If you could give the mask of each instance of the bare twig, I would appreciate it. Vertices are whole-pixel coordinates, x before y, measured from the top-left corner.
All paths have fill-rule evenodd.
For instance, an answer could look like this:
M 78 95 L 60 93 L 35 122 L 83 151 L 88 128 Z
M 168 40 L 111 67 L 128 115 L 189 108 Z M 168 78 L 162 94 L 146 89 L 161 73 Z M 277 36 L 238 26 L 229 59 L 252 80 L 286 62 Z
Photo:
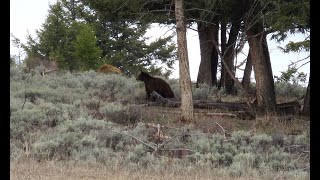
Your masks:
M 310 56 L 309 54 L 308 56 L 302 59 L 298 60 L 294 62 L 290 62 L 292 63 L 288 65 L 291 66 L 298 63 L 299 62 L 303 61 L 309 58 Z
M 297 144 L 293 145 L 289 145 L 283 147 L 285 148 L 293 148 L 306 147 L 311 146 L 308 144 Z
M 240 67 L 247 62 L 247 58 L 245 59 L 241 62 L 240 61 L 239 65 L 235 66 L 235 68 L 239 69 L 239 67 Z
M 160 144 L 154 145 L 149 144 L 146 142 L 132 135 L 125 133 L 118 132 L 116 131 L 112 131 L 112 132 L 131 137 L 138 141 L 144 145 L 149 147 L 153 149 L 153 154 L 156 154 L 160 151 L 173 151 L 184 150 L 186 151 L 195 152 L 195 150 L 186 149 L 182 148 L 176 149 L 162 149 L 160 148 L 164 146 L 164 145 L 168 143 L 177 137 L 185 135 L 185 132 L 177 135 L 172 138 L 169 139 Z M 160 124 L 157 125 L 158 131 L 159 135 L 160 133 L 160 126 L 161 128 Z M 151 143 L 150 141 L 149 143 Z
M 310 165 L 306 167 L 300 170 L 304 171 L 310 169 Z
M 124 3 L 118 8 L 111 13 L 115 13 L 118 12 L 121 8 L 122 10 L 124 6 L 127 5 L 129 0 L 128 0 Z
M 176 149 L 159 149 L 162 151 L 185 151 L 194 152 L 198 152 L 195 150 L 188 149 L 182 148 L 178 148 Z
M 301 65 L 296 69 L 298 69 L 307 64 L 311 61 L 310 60 L 305 63 Z
M 246 95 L 246 102 L 249 107 L 252 107 L 250 99 L 250 96 L 248 92 L 242 85 L 239 80 L 235 77 L 230 69 L 224 59 L 224 56 L 219 49 L 218 43 L 214 40 L 213 39 L 213 43 L 217 50 L 217 51 L 221 58 L 221 62 L 222 62 L 227 72 L 234 81 Z
M 224 139 L 226 139 L 226 131 L 220 124 L 216 122 L 211 122 L 213 123 L 206 124 L 200 127 L 201 128 L 203 128 L 205 126 L 209 126 L 213 124 L 217 124 L 222 130 L 223 131 Z
M 116 132 L 117 131 L 113 131 L 111 132 L 118 133 L 119 134 L 128 136 L 133 138 L 137 140 L 143 144 L 155 150 L 157 149 L 157 148 L 151 145 L 136 137 L 126 133 Z
M 170 127 L 168 126 L 160 125 L 160 127 L 165 128 L 171 129 L 180 130 L 178 128 Z M 151 127 L 156 128 L 158 127 L 158 123 L 156 126 L 156 124 L 146 123 L 146 125 Z

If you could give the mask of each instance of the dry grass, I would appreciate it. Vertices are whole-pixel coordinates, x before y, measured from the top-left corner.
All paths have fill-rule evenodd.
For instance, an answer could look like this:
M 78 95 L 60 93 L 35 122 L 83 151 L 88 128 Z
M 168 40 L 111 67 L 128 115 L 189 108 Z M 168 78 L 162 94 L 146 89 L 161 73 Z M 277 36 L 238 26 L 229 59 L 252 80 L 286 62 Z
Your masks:
M 192 122 L 196 128 L 200 129 L 208 133 L 221 133 L 221 129 L 216 123 L 220 125 L 229 133 L 240 130 L 248 131 L 252 131 L 256 133 L 265 133 L 270 134 L 274 133 L 281 132 L 285 134 L 299 134 L 310 129 L 310 122 L 307 117 L 304 117 L 297 115 L 291 117 L 292 121 L 287 120 L 289 117 L 268 115 L 264 116 L 259 116 L 254 120 L 242 120 L 236 117 L 227 116 L 228 112 L 210 109 L 194 109 L 195 121 L 197 122 Z M 158 123 L 162 125 L 171 127 L 178 128 L 186 124 L 179 121 L 180 108 L 155 107 L 151 106 L 147 106 L 142 109 L 142 119 L 147 123 Z
M 39 163 L 32 161 L 27 162 L 11 162 L 10 169 L 10 179 L 14 180 L 18 180 L 22 179 L 27 180 L 39 180 L 37 179 L 46 180 L 48 179 L 53 180 L 75 180 L 84 179 L 89 180 L 93 179 L 98 180 L 104 180 L 108 179 L 117 180 L 127 180 L 125 179 L 140 180 L 144 179 L 151 180 L 167 180 L 171 179 L 192 180 L 205 180 L 209 179 L 224 180 L 258 180 L 258 178 L 247 177 L 235 178 L 230 177 L 222 172 L 217 171 L 213 170 L 209 172 L 204 172 L 190 171 L 183 174 L 177 173 L 168 173 L 148 172 L 144 170 L 134 171 L 130 171 L 122 169 L 119 167 L 108 168 L 100 165 L 77 164 L 73 164 L 69 162 L 45 162 Z

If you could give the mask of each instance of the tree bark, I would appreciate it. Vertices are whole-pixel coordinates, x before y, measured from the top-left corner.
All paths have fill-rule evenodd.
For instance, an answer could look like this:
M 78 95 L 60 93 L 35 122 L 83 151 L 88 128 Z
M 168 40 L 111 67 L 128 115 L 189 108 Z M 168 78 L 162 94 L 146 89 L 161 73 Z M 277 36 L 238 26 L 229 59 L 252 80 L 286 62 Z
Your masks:
M 218 57 L 218 53 L 215 46 L 213 41 L 218 41 L 218 33 L 219 27 L 217 23 L 215 24 L 210 24 L 202 22 L 198 22 L 198 28 L 199 40 L 200 48 L 201 60 L 198 73 L 197 82 L 197 88 L 200 83 L 205 83 L 211 86 L 216 85 L 217 81 L 217 75 Z
M 211 61 L 212 77 L 212 86 L 217 85 L 217 77 L 218 65 L 219 49 L 216 49 L 216 45 L 215 47 L 214 43 L 219 41 L 218 35 L 219 33 L 219 22 L 218 20 L 214 20 L 213 30 L 213 42 L 212 43 L 213 47 L 212 47 L 213 49 L 211 57 Z
M 304 100 L 303 110 L 302 111 L 302 115 L 310 115 L 310 77 L 309 75 L 309 80 L 306 93 Z
M 249 49 L 249 53 L 248 53 L 246 65 L 244 71 L 243 78 L 241 83 L 243 87 L 247 90 L 249 89 L 250 85 L 250 79 L 252 71 L 252 60 L 250 51 Z
M 197 79 L 197 86 L 198 88 L 199 84 L 205 83 L 209 85 L 210 86 L 212 86 L 212 72 L 211 59 L 210 55 L 211 55 L 213 50 L 212 37 L 212 30 L 211 25 L 204 22 L 199 22 L 197 23 L 198 27 L 199 40 L 200 48 L 200 54 L 201 58 Z
M 277 110 L 276 101 L 276 97 L 274 87 L 274 82 L 271 64 L 266 37 L 262 24 L 262 22 L 258 22 L 252 26 L 246 32 L 248 39 L 252 61 L 254 73 L 255 75 L 256 85 L 257 107 L 262 110 L 265 110 L 265 112 L 273 112 Z
M 221 39 L 221 54 L 223 55 L 225 53 L 226 45 L 226 23 L 223 19 L 221 22 L 221 35 L 220 33 Z M 221 61 L 221 73 L 220 80 L 218 84 L 218 88 L 220 89 L 223 85 L 224 87 L 224 80 L 225 82 L 224 77 L 225 71 L 223 63 Z M 221 57 L 220 57 L 221 59 L 223 58 Z
M 235 75 L 234 68 L 235 47 L 236 42 L 240 28 L 240 21 L 236 21 L 232 23 L 232 26 L 229 35 L 228 42 L 226 45 L 226 49 L 224 55 L 223 53 L 223 57 L 229 69 L 232 70 L 233 77 Z M 224 75 L 224 87 L 226 88 L 226 92 L 229 94 L 232 94 L 234 90 L 234 82 L 230 75 L 226 71 L 224 65 L 223 66 L 224 72 L 223 77 Z
M 180 77 L 179 79 L 181 95 L 181 113 L 180 120 L 183 121 L 190 122 L 194 120 L 194 116 L 193 103 L 192 95 L 191 82 L 189 70 L 188 53 L 187 49 L 186 30 L 184 13 L 183 4 L 183 0 L 175 0 L 175 9 L 176 23 L 177 39 L 178 47 L 179 69 L 179 73 Z

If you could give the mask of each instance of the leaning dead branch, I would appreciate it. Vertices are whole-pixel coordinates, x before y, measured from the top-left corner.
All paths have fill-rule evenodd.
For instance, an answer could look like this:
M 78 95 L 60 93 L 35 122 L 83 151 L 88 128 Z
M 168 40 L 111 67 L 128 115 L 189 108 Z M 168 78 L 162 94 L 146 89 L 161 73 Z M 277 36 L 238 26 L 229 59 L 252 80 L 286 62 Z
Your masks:
M 213 123 L 206 124 L 200 127 L 202 128 L 206 126 L 206 127 L 209 126 L 213 125 L 214 124 L 218 125 L 222 130 L 222 134 L 223 134 L 225 141 L 226 139 L 226 131 L 220 124 L 216 122 L 211 122 Z
M 112 132 L 127 136 L 131 137 L 135 139 L 145 145 L 155 150 L 158 149 L 154 146 L 149 144 L 138 138 L 127 133 L 123 133 L 115 131 L 112 131 Z
M 146 142 L 134 136 L 127 133 L 118 132 L 116 131 L 112 131 L 112 132 L 127 136 L 128 136 L 138 141 L 144 145 L 153 149 L 152 155 L 153 154 L 158 154 L 159 151 L 177 151 L 179 150 L 184 151 L 195 152 L 195 150 L 187 149 L 183 148 L 171 149 L 164 149 L 163 147 L 170 142 L 176 138 L 179 137 L 185 136 L 185 134 L 187 133 L 183 132 L 171 138 L 168 137 L 161 142 L 163 143 L 158 143 L 162 141 L 157 141 L 157 143 L 150 142 Z M 161 132 L 160 128 L 161 128 L 160 124 L 157 124 L 157 132 L 159 136 Z

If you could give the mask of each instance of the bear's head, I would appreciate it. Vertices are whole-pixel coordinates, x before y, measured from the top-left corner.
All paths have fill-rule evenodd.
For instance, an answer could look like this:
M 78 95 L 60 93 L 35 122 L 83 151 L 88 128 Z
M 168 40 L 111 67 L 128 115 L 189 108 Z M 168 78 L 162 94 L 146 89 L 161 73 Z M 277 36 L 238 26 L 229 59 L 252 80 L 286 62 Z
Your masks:
M 141 71 L 140 75 L 136 78 L 136 80 L 145 81 L 153 77 L 148 74 L 148 73 Z

